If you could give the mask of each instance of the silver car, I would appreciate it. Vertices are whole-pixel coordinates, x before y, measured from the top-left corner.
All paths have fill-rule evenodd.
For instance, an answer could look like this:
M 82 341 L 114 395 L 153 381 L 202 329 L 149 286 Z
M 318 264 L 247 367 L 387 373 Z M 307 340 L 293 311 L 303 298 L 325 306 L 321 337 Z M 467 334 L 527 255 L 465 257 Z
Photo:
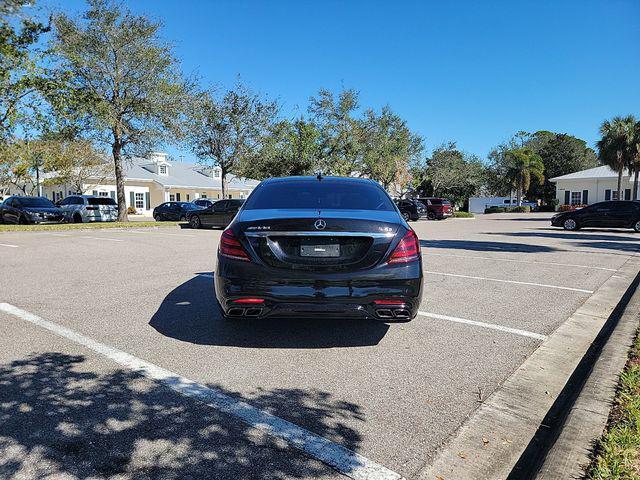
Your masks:
M 102 197 L 90 195 L 70 195 L 57 204 L 63 211 L 66 221 L 74 223 L 116 221 L 118 216 L 118 208 L 115 200 L 109 197 Z

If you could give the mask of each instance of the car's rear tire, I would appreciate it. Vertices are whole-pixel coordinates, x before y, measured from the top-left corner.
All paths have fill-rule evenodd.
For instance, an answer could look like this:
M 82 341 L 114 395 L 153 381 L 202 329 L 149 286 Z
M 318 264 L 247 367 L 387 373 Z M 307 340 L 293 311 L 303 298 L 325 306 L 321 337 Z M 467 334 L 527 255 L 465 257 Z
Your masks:
M 76 213 L 73 217 L 73 222 L 76 223 L 83 223 L 83 222 L 82 218 L 80 214 Z
M 640 220 L 639 220 L 635 223 L 634 228 L 634 229 L 636 232 L 640 232 Z
M 406 222 L 409 222 L 411 220 L 410 216 L 408 212 L 401 212 L 401 214 L 403 218 Z
M 431 212 L 428 212 L 427 217 L 428 220 L 435 220 L 436 218 L 436 217 L 435 213 Z
M 17 223 L 21 225 L 26 225 L 29 223 L 23 215 L 20 215 L 18 219 Z
M 564 220 L 563 224 L 563 228 L 566 230 L 570 231 L 574 231 L 578 229 L 579 228 L 577 222 L 573 219 L 569 218 L 571 219 L 568 219 Z
M 198 215 L 192 215 L 189 220 L 189 225 L 194 229 L 198 229 L 202 227 L 201 221 Z
M 155 214 L 153 217 L 155 221 L 159 221 L 157 222 L 161 221 L 161 218 L 159 214 Z

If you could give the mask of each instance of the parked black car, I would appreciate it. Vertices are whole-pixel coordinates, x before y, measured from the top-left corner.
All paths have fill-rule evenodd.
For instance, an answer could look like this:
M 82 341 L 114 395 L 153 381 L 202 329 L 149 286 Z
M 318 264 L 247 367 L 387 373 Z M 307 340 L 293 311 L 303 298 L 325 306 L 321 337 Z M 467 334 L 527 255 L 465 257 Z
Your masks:
M 567 230 L 575 230 L 585 227 L 618 228 L 633 228 L 636 232 L 640 232 L 640 201 L 624 201 L 607 201 L 594 204 L 572 211 L 559 213 L 553 216 L 551 221 L 551 225 L 561 227 Z
M 300 316 L 410 320 L 416 316 L 422 295 L 422 270 L 419 240 L 414 232 L 399 214 L 390 197 L 378 183 L 368 179 L 332 177 L 289 177 L 264 180 L 258 185 L 220 239 L 215 275 L 215 292 L 223 314 L 227 317 Z
M 56 223 L 61 223 L 65 220 L 62 210 L 54 205 L 51 201 L 44 197 L 10 196 L 0 206 L 0 223 L 29 224 Z
M 407 221 L 415 221 L 419 220 L 419 218 L 427 216 L 427 209 L 425 205 L 421 202 L 417 200 L 413 199 L 400 199 L 394 201 L 398 207 L 403 218 Z
M 157 221 L 187 221 L 187 214 L 193 210 L 199 210 L 202 208 L 190 202 L 166 202 L 154 208 L 153 213 L 153 218 Z
M 244 202 L 244 200 L 238 199 L 230 199 L 226 200 L 220 200 L 214 203 L 208 208 L 192 211 L 187 214 L 187 219 L 192 228 L 211 227 L 226 227 L 232 220 Z
M 192 202 L 193 203 L 198 206 L 204 208 L 208 208 L 212 206 L 215 202 L 217 200 L 206 199 L 200 198 L 202 199 L 197 199 Z

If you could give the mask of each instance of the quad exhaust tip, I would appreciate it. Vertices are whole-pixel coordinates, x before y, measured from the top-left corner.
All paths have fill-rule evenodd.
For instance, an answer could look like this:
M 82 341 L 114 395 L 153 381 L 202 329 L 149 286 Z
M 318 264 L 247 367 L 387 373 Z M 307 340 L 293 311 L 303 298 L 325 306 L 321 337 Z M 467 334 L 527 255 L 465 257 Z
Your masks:
M 376 309 L 376 314 L 379 318 L 386 319 L 396 318 L 399 319 L 410 319 L 410 312 L 405 308 L 385 308 L 383 309 Z
M 244 317 L 242 316 L 251 317 L 259 317 L 263 312 L 263 308 L 245 308 L 233 307 L 228 310 L 227 315 L 231 317 Z

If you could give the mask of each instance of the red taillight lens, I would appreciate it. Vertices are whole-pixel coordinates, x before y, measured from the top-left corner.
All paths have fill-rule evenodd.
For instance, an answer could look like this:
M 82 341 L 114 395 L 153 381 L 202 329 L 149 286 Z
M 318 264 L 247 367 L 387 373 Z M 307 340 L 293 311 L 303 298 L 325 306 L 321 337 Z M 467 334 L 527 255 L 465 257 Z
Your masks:
M 233 300 L 233 303 L 246 304 L 260 304 L 264 303 L 264 299 L 258 298 L 243 298 L 241 299 Z
M 388 263 L 392 264 L 395 263 L 408 263 L 419 259 L 420 251 L 419 239 L 413 230 L 409 230 L 404 236 L 390 256 Z
M 219 251 L 221 255 L 238 260 L 249 261 L 250 259 L 248 254 L 244 248 L 235 236 L 231 229 L 226 229 L 222 234 L 219 246 Z
M 377 299 L 379 300 L 374 300 L 374 304 L 377 305 L 402 305 L 406 303 L 404 300 L 388 299 Z

